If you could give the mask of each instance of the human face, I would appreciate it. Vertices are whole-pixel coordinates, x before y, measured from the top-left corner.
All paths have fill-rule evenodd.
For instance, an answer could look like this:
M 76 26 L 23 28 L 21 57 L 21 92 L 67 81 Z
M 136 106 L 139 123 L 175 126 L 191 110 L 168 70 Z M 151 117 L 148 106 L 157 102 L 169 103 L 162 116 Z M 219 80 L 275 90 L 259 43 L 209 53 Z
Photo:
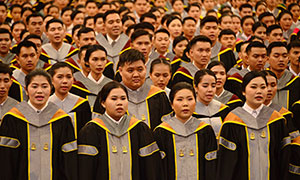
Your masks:
M 163 90 L 165 89 L 171 77 L 170 67 L 168 65 L 161 63 L 162 64 L 158 64 L 154 65 L 152 73 L 151 72 L 150 77 L 154 85 L 155 86 L 161 88 Z
M 162 16 L 159 10 L 155 11 L 153 13 L 156 17 L 156 23 L 158 27 L 161 23 Z
M 53 7 L 49 9 L 48 15 L 50 15 L 57 19 L 59 18 L 59 9 L 57 7 Z
M 57 4 L 57 6 L 61 9 L 65 8 L 69 3 L 69 0 L 55 0 L 55 4 Z
M 26 89 L 27 90 L 26 92 L 29 98 L 30 102 L 34 107 L 38 109 L 42 109 L 46 104 L 48 100 L 51 93 L 51 87 L 49 83 L 46 78 L 46 77 L 39 75 L 34 77 L 33 77 L 30 83 Z
M 293 16 L 293 19 L 296 23 L 300 15 L 300 6 L 298 5 L 296 5 L 292 7 L 290 12 L 291 12 Z
M 289 14 L 284 14 L 280 20 L 279 23 L 283 30 L 285 31 L 289 30 L 293 22 L 292 20 L 292 16 Z
M 86 52 L 86 50 L 83 50 L 81 53 L 81 55 L 79 61 L 80 66 L 81 64 L 82 70 L 86 75 L 91 71 L 89 67 L 87 67 L 85 61 L 84 60 Z
M 86 7 L 86 14 L 89 16 L 95 16 L 98 12 L 98 8 L 95 2 L 91 2 L 87 4 Z
M 191 20 L 186 20 L 184 24 L 183 25 L 183 29 L 182 27 L 183 32 L 186 37 L 190 38 L 194 37 L 194 35 L 196 31 L 196 25 L 195 21 Z
M 0 34 L 0 54 L 2 55 L 6 54 L 5 55 L 7 54 L 9 50 L 11 45 L 11 42 L 10 35 L 7 33 L 3 34 Z
M 164 54 L 167 52 L 170 42 L 168 34 L 164 33 L 157 33 L 155 36 L 153 44 L 154 46 L 158 52 L 158 53 L 163 55 Z
M 242 58 L 243 62 L 243 65 L 246 65 L 243 67 L 247 67 L 248 66 L 247 57 L 248 57 L 246 51 L 246 47 L 247 47 L 249 43 L 244 43 L 246 44 L 242 44 L 241 47 L 241 52 L 239 52 L 239 56 L 241 60 Z
M 265 48 L 252 47 L 250 53 L 246 55 L 247 62 L 249 65 L 251 71 L 255 71 L 254 70 L 258 71 L 262 71 L 264 68 L 267 58 L 267 52 Z
M 174 111 L 177 118 L 184 123 L 185 122 L 192 116 L 196 106 L 196 101 L 194 96 L 191 90 L 187 89 L 181 89 L 175 94 L 174 99 L 172 103 L 172 107 Z
M 205 68 L 210 60 L 211 54 L 211 44 L 208 42 L 202 42 L 198 41 L 196 44 L 191 47 L 189 54 L 192 61 L 198 68 Z
M 197 21 L 199 20 L 201 14 L 201 10 L 196 6 L 191 6 L 191 7 L 188 13 L 189 16 L 192 17 Z
M 278 72 L 282 72 L 287 68 L 288 60 L 288 53 L 286 47 L 273 47 L 268 59 L 269 60 L 270 68 L 270 69 L 275 71 Z
M 266 24 L 267 28 L 268 27 L 272 25 L 275 24 L 275 18 L 272 16 L 267 16 L 263 18 L 262 19 L 261 21 Z
M 235 36 L 233 35 L 223 35 L 220 40 L 220 42 L 225 48 L 229 48 L 234 49 L 235 44 L 236 40 Z
M 32 47 L 23 47 L 20 49 L 20 53 L 19 56 L 16 56 L 16 59 L 18 63 L 21 67 L 21 70 L 26 74 L 27 74 L 36 68 L 36 65 L 38 61 L 38 58 L 36 50 Z
M 243 4 L 247 3 L 247 1 L 245 0 L 235 0 L 236 4 L 236 5 L 238 8 Z
M 8 73 L 4 74 L 5 73 L 0 73 L 0 98 L 3 99 L 1 98 L 6 98 L 8 95 L 9 90 L 11 86 L 12 82 L 10 75 Z
M 242 26 L 244 32 L 246 36 L 250 36 L 252 33 L 252 27 L 254 23 L 253 19 L 249 18 L 247 18 L 244 22 Z
M 3 6 L 0 6 L 0 22 L 2 22 L 2 24 L 5 20 L 7 16 L 7 8 L 6 10 L 5 6 L 1 5 Z
M 217 78 L 216 85 L 216 89 L 223 89 L 223 87 L 226 81 L 227 75 L 226 77 L 226 72 L 225 68 L 221 65 L 216 65 L 218 66 L 213 66 L 215 67 L 211 68 L 211 72 L 212 70 L 215 74 Z
M 62 67 L 60 68 L 55 70 L 55 73 L 53 77 L 52 78 L 52 83 L 55 89 L 55 92 L 56 94 L 65 95 L 69 92 L 72 87 L 73 81 L 74 83 L 72 72 L 70 68 L 66 67 Z
M 238 33 L 241 27 L 241 20 L 237 17 L 233 17 L 232 20 L 232 27 L 234 32 L 237 33 Z
M 290 49 L 289 54 L 289 58 L 291 65 L 291 66 L 296 67 L 300 67 L 299 65 L 300 65 L 299 61 L 300 53 L 300 47 L 294 47 Z
M 86 22 L 86 25 L 84 26 L 94 29 L 94 20 L 92 17 L 90 20 L 89 18 Z
M 43 18 L 41 17 L 31 17 L 28 23 L 28 27 L 27 27 L 30 34 L 35 34 L 39 36 L 41 36 L 43 32 L 42 29 L 43 22 Z
M 87 45 L 95 45 L 96 43 L 95 33 L 92 30 L 91 32 L 85 33 L 81 33 L 79 39 L 79 47 L 81 47 Z
M 134 9 L 134 4 L 130 1 L 125 1 L 124 6 L 125 7 L 127 7 L 132 13 Z
M 176 57 L 181 58 L 183 55 L 183 53 L 186 48 L 188 44 L 188 41 L 186 40 L 184 40 L 176 44 L 175 48 L 173 49 L 175 53 Z
M 277 0 L 266 0 L 266 2 L 268 6 L 269 7 L 273 8 L 276 7 L 277 3 L 278 3 Z
M 269 102 L 273 99 L 276 94 L 277 90 L 277 80 L 274 76 L 268 75 L 266 76 L 267 82 L 267 92 L 265 101 Z
M 149 2 L 146 0 L 136 0 L 134 4 L 134 8 L 137 14 L 140 16 L 144 14 L 148 11 L 150 6 L 149 7 Z
M 225 16 L 224 18 L 223 16 L 221 23 L 220 22 L 221 29 L 232 29 L 232 18 L 229 16 Z
M 102 18 L 98 18 L 95 24 L 95 31 L 98 33 L 106 34 L 104 26 L 103 19 Z
M 199 83 L 195 89 L 197 93 L 197 100 L 207 106 L 213 99 L 215 95 L 216 91 L 216 79 L 212 76 L 207 74 L 205 75 L 204 75 Z
M 280 28 L 276 28 L 278 29 L 275 29 L 272 31 L 271 32 L 269 35 L 270 36 L 267 36 L 269 43 L 275 42 L 278 41 L 282 41 L 283 39 L 283 32 Z
M 252 10 L 251 8 L 243 8 L 241 12 L 240 13 L 241 18 L 245 17 L 246 16 L 252 16 L 253 15 Z
M 49 26 L 48 30 L 46 31 L 46 35 L 47 35 L 51 43 L 59 44 L 62 43 L 65 36 L 65 29 L 62 25 L 62 24 L 55 22 L 56 23 L 51 23 Z
M 215 4 L 214 0 L 204 0 L 203 3 L 204 8 L 205 6 L 206 11 L 210 10 L 214 8 Z
M 219 31 L 218 26 L 216 22 L 207 22 L 202 28 L 200 32 L 202 32 L 200 33 L 208 37 L 212 42 L 216 42 L 218 33 Z
M 16 7 L 16 9 L 15 7 L 11 13 L 13 21 L 16 22 L 21 20 L 21 14 L 22 8 Z
M 149 36 L 148 35 L 145 35 L 141 36 L 137 38 L 131 43 L 131 47 L 141 52 L 145 57 L 147 59 L 152 48 L 152 44 Z
M 123 27 L 123 33 L 126 33 L 127 28 L 132 25 L 136 23 L 135 22 L 131 20 L 128 20 L 124 22 Z
M 155 0 L 154 3 L 154 4 L 157 8 L 158 6 L 165 7 L 165 0 Z
M 169 23 L 168 30 L 169 32 L 172 39 L 173 39 L 181 35 L 182 31 L 182 24 L 180 20 L 178 19 L 173 20 L 170 24 Z
M 245 89 L 245 92 L 243 92 L 244 97 L 245 95 L 247 105 L 251 107 L 252 109 L 256 109 L 265 101 L 267 92 L 267 88 L 265 80 L 261 77 L 256 77 L 249 82 Z
M 32 39 L 28 39 L 28 41 L 30 41 L 34 43 L 36 45 L 37 49 L 37 56 L 39 57 L 41 53 L 42 49 L 42 43 L 40 39 L 30 38 Z
M 144 84 L 146 76 L 146 69 L 145 65 L 142 60 L 138 60 L 140 61 L 136 61 L 130 64 L 129 63 L 125 63 L 122 67 L 119 67 L 119 71 L 122 78 L 122 82 L 125 83 L 123 84 L 132 90 L 136 90 L 142 86 Z
M 29 10 L 27 10 L 23 13 L 22 17 L 22 21 L 25 22 L 26 22 L 26 18 L 33 13 Z
M 105 29 L 107 33 L 111 38 L 115 39 L 121 34 L 122 30 L 122 24 L 119 14 L 109 14 L 106 19 L 106 22 L 104 23 L 105 27 Z
M 172 6 L 174 11 L 180 13 L 181 14 L 182 13 L 184 9 L 184 5 L 182 1 L 181 0 L 177 0 L 173 5 L 174 6 Z
M 263 39 L 264 40 L 266 40 L 266 28 L 263 26 L 258 27 L 255 31 L 254 34 L 254 35 Z
M 81 26 L 84 22 L 84 13 L 79 13 L 74 17 L 73 21 L 73 25 L 76 26 L 77 24 L 81 24 Z
M 128 109 L 128 99 L 126 94 L 124 90 L 120 88 L 114 88 L 116 89 L 112 89 L 108 95 L 105 101 L 101 103 L 104 108 L 106 109 L 106 113 L 115 120 L 117 120 L 117 121 L 125 114 Z
M 71 18 L 72 10 L 68 10 L 63 13 L 65 14 L 62 14 L 61 18 L 63 22 L 67 27 L 71 25 L 72 23 Z
M 256 11 L 256 16 L 259 17 L 262 13 L 266 12 L 267 9 L 265 5 L 259 5 Z
M 101 50 L 96 50 L 98 51 L 95 51 L 90 55 L 88 63 L 91 70 L 92 75 L 97 76 L 101 75 L 103 72 L 105 68 L 105 66 L 107 62 L 107 60 L 105 52 Z

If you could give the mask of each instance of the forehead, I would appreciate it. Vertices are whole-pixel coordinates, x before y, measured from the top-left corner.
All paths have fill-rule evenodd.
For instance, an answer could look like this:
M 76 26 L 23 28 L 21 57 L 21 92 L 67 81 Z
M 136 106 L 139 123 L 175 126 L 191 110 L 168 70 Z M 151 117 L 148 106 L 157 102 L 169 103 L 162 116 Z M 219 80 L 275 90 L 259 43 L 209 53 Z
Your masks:
M 206 22 L 203 27 L 208 27 L 217 26 L 217 23 L 215 22 Z
M 184 21 L 184 25 L 187 24 L 196 24 L 194 20 L 190 19 L 188 19 Z
M 149 35 L 143 35 L 141 36 L 140 36 L 133 41 L 133 43 L 138 42 L 151 42 Z
M 95 50 L 97 51 L 92 52 L 90 56 L 100 56 L 101 57 L 106 56 L 106 53 L 104 51 L 100 50 Z
M 0 78 L 10 78 L 10 75 L 7 73 L 0 73 Z
M 235 38 L 235 36 L 231 34 L 226 34 L 222 35 L 221 39 L 226 37 L 227 38 Z
M 248 84 L 247 86 L 250 84 L 265 84 L 266 83 L 264 79 L 262 78 L 264 77 L 259 77 L 261 76 L 257 77 L 256 77 L 252 79 L 251 80 Z
M 200 83 L 215 83 L 216 80 L 215 77 L 211 76 L 213 75 L 206 74 L 203 76 L 202 77 L 200 81 Z
M 27 40 L 30 41 L 36 44 L 39 44 L 37 43 L 41 44 L 43 42 L 39 39 L 33 38 Z
M 113 13 L 106 16 L 106 22 L 107 20 L 116 19 L 120 19 L 120 15 L 116 13 Z
M 62 27 L 64 26 L 60 23 L 58 22 L 54 22 L 50 24 L 49 23 L 49 28 L 54 27 Z
M 134 2 L 139 3 L 147 3 L 149 1 L 145 0 L 137 0 Z
M 10 36 L 10 34 L 8 33 L 1 33 L 0 36 L 0 38 L 9 38 Z
M 264 48 L 258 47 L 252 47 L 250 51 L 250 54 L 266 54 L 267 52 L 268 51 Z
M 145 66 L 144 62 L 142 60 L 138 60 L 136 61 L 131 63 L 129 62 L 124 63 L 124 68 L 129 68 L 144 67 Z
M 68 67 L 62 67 L 55 69 L 55 72 L 54 70 L 55 74 L 60 73 L 71 73 L 72 75 L 72 70 Z
M 46 77 L 42 75 L 37 75 L 33 77 L 32 76 L 30 84 L 34 83 L 35 84 L 42 84 L 46 83 L 49 84 L 49 83 Z
M 192 48 L 211 48 L 211 44 L 209 42 L 197 41 L 196 44 L 193 45 Z
M 21 47 L 20 52 L 20 54 L 29 53 L 36 52 L 34 48 L 35 47 Z
M 271 52 L 272 54 L 275 53 L 287 53 L 287 48 L 282 46 L 280 47 L 276 47 L 272 48 Z
M 156 33 L 155 36 L 158 37 L 168 37 L 168 34 L 164 32 L 158 32 L 160 33 Z
M 270 34 L 275 33 L 282 33 L 282 30 L 279 28 L 275 28 L 277 29 L 273 29 Z
M 31 17 L 29 20 L 29 22 L 38 22 L 43 21 L 43 18 L 39 16 L 37 17 Z

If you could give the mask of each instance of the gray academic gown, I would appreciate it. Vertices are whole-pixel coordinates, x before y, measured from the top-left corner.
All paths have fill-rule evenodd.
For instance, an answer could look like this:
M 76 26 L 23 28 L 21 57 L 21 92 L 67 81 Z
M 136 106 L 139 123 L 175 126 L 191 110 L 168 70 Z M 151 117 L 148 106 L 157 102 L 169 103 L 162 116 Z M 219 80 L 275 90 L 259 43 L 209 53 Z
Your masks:
M 62 46 L 61 47 L 57 52 L 57 50 L 53 48 L 53 46 L 49 43 L 43 45 L 42 48 L 46 53 L 46 54 L 50 56 L 51 60 L 51 64 L 55 64 L 57 62 L 61 62 L 66 60 L 66 58 L 70 52 L 70 50 L 72 47 L 72 45 L 68 44 L 63 42 Z
M 26 95 L 25 86 L 25 78 L 26 74 L 25 73 L 20 70 L 22 69 L 15 69 L 13 72 L 12 77 L 13 77 L 19 82 L 22 87 L 23 101 L 27 101 L 28 100 L 28 96 Z
M 0 119 L 1 117 L 0 121 L 1 120 L 4 114 L 7 113 L 7 112 L 18 104 L 18 103 L 19 102 L 14 99 L 10 97 L 7 97 L 7 98 L 3 104 L 4 105 L 0 105 Z
M 4 57 L 0 57 L 0 58 L 4 64 L 10 64 L 11 61 L 15 58 L 15 54 L 14 54 L 10 52 L 8 52 L 8 54 Z

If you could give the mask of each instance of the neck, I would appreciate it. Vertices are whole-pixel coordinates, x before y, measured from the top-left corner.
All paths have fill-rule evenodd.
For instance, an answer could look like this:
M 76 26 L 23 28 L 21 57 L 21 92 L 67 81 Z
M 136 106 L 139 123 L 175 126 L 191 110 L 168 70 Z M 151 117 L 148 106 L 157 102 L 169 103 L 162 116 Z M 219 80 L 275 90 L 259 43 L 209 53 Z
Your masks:
M 157 49 L 157 51 L 161 56 L 165 56 L 164 55 L 166 52 L 159 51 Z
M 206 64 L 204 65 L 205 64 L 200 64 L 193 60 L 192 62 L 194 62 L 194 65 L 201 70 L 201 69 L 205 69 L 207 65 Z
M 95 79 L 94 80 L 98 81 L 102 76 L 102 72 L 101 74 L 98 74 L 91 72 L 91 76 Z
M 272 11 L 276 8 L 273 6 L 268 6 L 268 8 L 271 12 Z
M 5 96 L 1 96 L 0 99 L 0 104 L 1 104 L 7 99 L 8 95 L 7 93 Z
M 55 94 L 61 101 L 65 99 L 68 95 L 68 93 L 63 94 L 59 93 L 56 91 L 55 90 Z
M 59 50 L 61 47 L 63 43 L 64 42 L 61 42 L 57 43 L 51 43 L 52 47 L 57 50 Z
M 217 41 L 215 40 L 216 41 L 212 41 L 212 47 L 214 47 Z
M 117 39 L 119 35 L 115 35 L 117 36 L 113 35 L 107 34 L 112 40 L 116 40 Z
M 293 19 L 294 23 L 297 23 L 298 19 L 299 18 L 295 18 Z
M 194 36 L 190 36 L 186 35 L 185 36 L 189 41 L 193 39 Z
M 82 71 L 86 78 L 88 76 L 89 72 L 87 71 Z
M 271 68 L 269 69 L 273 72 L 274 72 L 278 80 L 281 78 L 284 73 L 284 69 L 283 71 L 277 71 Z
M 47 103 L 40 105 L 33 104 L 31 101 L 31 103 L 36 109 L 41 110 L 46 104 Z
M 206 106 L 208 106 L 210 102 L 205 102 L 201 99 L 199 97 L 197 98 L 198 102 L 200 102 Z
M 264 101 L 264 105 L 267 105 L 265 106 L 269 105 L 270 101 L 271 103 L 271 98 L 270 100 L 266 100 Z
M 299 74 L 300 72 L 300 66 L 299 65 L 297 66 L 296 64 L 296 66 L 292 64 L 291 65 L 291 69 L 297 74 Z
M 21 68 L 20 70 L 26 75 L 30 73 L 32 71 L 28 71 L 26 70 Z
M 9 52 L 3 53 L 0 52 L 0 56 L 4 58 Z
M 261 104 L 257 104 L 256 106 L 256 104 L 252 104 L 247 101 L 246 100 L 247 105 L 254 110 L 255 110 L 260 107 Z
M 216 95 L 219 96 L 222 92 L 224 88 L 222 87 L 220 88 L 216 88 Z
M 191 117 L 185 118 L 178 117 L 176 114 L 176 117 L 180 122 L 184 124 L 185 122 L 189 120 L 189 119 Z

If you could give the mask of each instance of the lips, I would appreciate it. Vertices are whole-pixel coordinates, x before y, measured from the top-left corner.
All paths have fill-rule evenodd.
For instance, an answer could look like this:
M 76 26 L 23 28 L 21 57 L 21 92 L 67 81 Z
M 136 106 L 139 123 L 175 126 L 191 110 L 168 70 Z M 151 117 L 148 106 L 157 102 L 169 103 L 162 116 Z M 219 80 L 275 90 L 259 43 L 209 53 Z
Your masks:
M 121 108 L 117 108 L 116 111 L 120 113 L 124 111 L 124 109 L 120 107 Z
M 97 71 L 102 71 L 104 69 L 102 68 L 96 68 Z
M 133 79 L 132 81 L 135 83 L 139 83 L 140 81 L 140 79 Z
M 63 90 L 67 90 L 68 88 L 68 86 L 61 86 L 62 91 Z
M 181 111 L 185 114 L 189 113 L 191 111 L 188 109 L 184 109 Z
M 4 94 L 8 91 L 3 90 L 0 90 L 0 94 Z
M 44 100 L 44 96 L 35 96 L 35 99 L 39 101 L 43 101 Z
M 255 96 L 255 99 L 258 101 L 262 101 L 263 99 L 263 97 L 261 96 Z

